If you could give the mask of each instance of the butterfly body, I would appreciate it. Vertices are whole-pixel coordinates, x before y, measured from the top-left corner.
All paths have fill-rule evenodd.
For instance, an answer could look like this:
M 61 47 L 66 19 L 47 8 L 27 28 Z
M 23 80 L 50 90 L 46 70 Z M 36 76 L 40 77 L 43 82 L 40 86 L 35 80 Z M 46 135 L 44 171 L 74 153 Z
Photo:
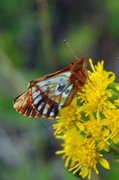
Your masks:
M 79 89 L 84 85 L 87 78 L 87 71 L 86 67 L 87 63 L 86 65 L 86 60 L 83 58 L 81 59 L 74 64 L 73 64 L 71 68 L 72 70 L 71 69 L 72 73 L 70 79 L 71 83 L 72 83 Z
M 84 84 L 87 78 L 87 72 L 85 60 L 83 57 L 76 62 L 68 67 L 64 68 L 64 69 L 37 79 L 30 82 L 29 87 L 28 85 L 28 90 L 16 98 L 14 102 L 14 108 L 20 113 L 27 116 L 32 117 L 44 117 L 55 118 L 58 114 L 60 109 L 68 105 L 76 94 L 76 93 L 79 89 L 79 92 Z

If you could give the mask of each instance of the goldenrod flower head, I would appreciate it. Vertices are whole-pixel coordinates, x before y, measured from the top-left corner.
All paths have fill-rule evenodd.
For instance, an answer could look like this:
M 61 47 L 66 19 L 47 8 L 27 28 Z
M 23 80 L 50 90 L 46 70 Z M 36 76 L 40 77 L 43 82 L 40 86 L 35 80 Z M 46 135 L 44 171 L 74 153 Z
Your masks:
M 83 107 L 85 112 L 88 114 L 91 114 L 96 111 L 104 111 L 104 110 L 109 108 L 114 109 L 115 107 L 115 105 L 108 100 L 111 96 L 112 96 L 110 90 L 109 92 L 108 86 L 115 80 L 115 76 L 114 73 L 105 71 L 103 68 L 104 62 L 98 62 L 97 66 L 93 66 L 92 61 L 91 59 L 90 62 L 93 72 L 89 71 L 88 73 L 89 75 L 89 79 L 83 88 L 81 93 L 79 93 L 81 100 L 81 101 L 85 102 L 84 107 Z M 81 108 L 82 110 L 82 107 Z
M 60 111 L 60 115 L 57 120 L 55 125 L 53 126 L 55 131 L 55 136 L 63 141 L 62 148 L 60 151 L 57 151 L 57 154 L 61 154 L 66 161 L 65 166 L 69 168 L 74 174 L 77 173 L 83 178 L 87 176 L 90 180 L 92 170 L 94 170 L 98 175 L 97 164 L 101 164 L 104 168 L 109 169 L 109 165 L 108 161 L 104 157 L 104 153 L 108 153 L 112 150 L 111 145 L 119 143 L 119 85 L 115 82 L 115 74 L 111 72 L 104 70 L 104 61 L 98 62 L 96 66 L 93 65 L 92 60 L 90 60 L 90 65 L 93 71 L 88 71 L 88 79 L 86 83 L 82 88 L 81 92 L 78 92 L 76 97 L 74 99 L 71 104 L 64 108 Z
M 64 142 L 63 146 L 63 150 L 57 152 L 57 154 L 63 154 L 63 158 L 67 159 L 66 160 L 65 167 L 68 167 L 70 171 L 73 171 L 73 174 L 77 173 L 79 170 L 79 175 L 83 177 L 83 178 L 87 176 L 89 177 L 90 179 L 92 170 L 93 168 L 98 175 L 98 171 L 96 166 L 98 162 L 99 163 L 104 167 L 108 169 L 109 169 L 109 165 L 107 161 L 107 160 L 102 157 L 103 156 L 98 150 L 97 146 L 90 138 L 86 138 L 82 137 L 75 127 L 68 131 L 67 131 L 63 137 Z M 104 162 L 102 163 L 99 162 Z

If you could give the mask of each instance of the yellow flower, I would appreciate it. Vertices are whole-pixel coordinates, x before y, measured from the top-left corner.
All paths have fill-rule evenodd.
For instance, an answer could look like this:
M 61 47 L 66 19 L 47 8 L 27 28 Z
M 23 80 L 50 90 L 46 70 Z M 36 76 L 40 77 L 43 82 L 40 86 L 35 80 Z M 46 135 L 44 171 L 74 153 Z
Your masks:
M 61 154 L 64 156 L 62 157 L 66 159 L 65 167 L 69 167 L 69 171 L 73 171 L 73 174 L 77 173 L 79 170 L 79 176 L 86 177 L 87 175 L 90 180 L 91 176 L 91 172 L 93 168 L 98 175 L 97 164 L 98 163 L 100 163 L 104 168 L 109 169 L 109 165 L 106 159 L 104 159 L 102 154 L 98 151 L 96 144 L 91 140 L 88 138 L 86 138 L 82 137 L 75 127 L 73 128 L 65 133 L 66 134 L 62 137 L 63 141 L 64 139 L 63 150 L 58 151 L 57 154 Z
M 65 157 L 65 167 L 68 167 L 69 171 L 73 171 L 73 174 L 77 173 L 84 178 L 87 176 L 90 180 L 92 170 L 94 170 L 98 175 L 97 164 L 101 164 L 104 168 L 109 169 L 109 165 L 108 161 L 104 157 L 104 152 L 109 153 L 112 151 L 111 144 L 115 143 L 119 143 L 119 88 L 119 84 L 114 82 L 115 78 L 115 74 L 111 72 L 104 70 L 104 62 L 98 62 L 95 67 L 90 59 L 90 65 L 93 71 L 88 71 L 88 75 L 89 77 L 85 85 L 82 87 L 81 92 L 78 92 L 77 95 L 69 105 L 60 111 L 60 115 L 57 119 L 56 123 L 53 127 L 55 131 L 54 133 L 57 138 L 63 140 L 62 149 L 59 151 L 57 151 L 57 154 L 61 154 L 64 159 Z
M 115 107 L 115 105 L 108 100 L 111 96 L 112 96 L 110 91 L 107 89 L 110 84 L 115 80 L 115 76 L 114 73 L 105 71 L 103 68 L 104 62 L 98 62 L 97 66 L 93 66 L 91 59 L 90 62 L 93 72 L 90 72 L 89 70 L 89 79 L 82 89 L 82 92 L 79 93 L 81 101 L 82 101 L 85 103 L 83 107 L 83 109 L 87 114 L 91 114 L 96 111 L 100 111 L 102 112 L 106 109 L 111 108 L 109 109 L 114 109 Z M 81 109 L 82 111 L 82 106 Z M 80 111 L 80 108 L 79 109 Z

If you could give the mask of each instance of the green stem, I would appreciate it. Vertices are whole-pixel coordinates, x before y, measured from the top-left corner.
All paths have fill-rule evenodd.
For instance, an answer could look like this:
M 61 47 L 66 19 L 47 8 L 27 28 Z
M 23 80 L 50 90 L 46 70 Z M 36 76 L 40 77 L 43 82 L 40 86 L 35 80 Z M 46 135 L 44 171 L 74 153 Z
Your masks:
M 48 5 L 48 1 L 46 0 L 37 0 L 39 11 L 40 27 L 41 37 L 43 53 L 44 56 L 43 63 L 45 71 L 49 71 L 49 72 L 53 70 L 53 69 L 56 65 L 57 64 L 55 56 L 55 53 L 52 40 L 51 23 L 51 18 Z

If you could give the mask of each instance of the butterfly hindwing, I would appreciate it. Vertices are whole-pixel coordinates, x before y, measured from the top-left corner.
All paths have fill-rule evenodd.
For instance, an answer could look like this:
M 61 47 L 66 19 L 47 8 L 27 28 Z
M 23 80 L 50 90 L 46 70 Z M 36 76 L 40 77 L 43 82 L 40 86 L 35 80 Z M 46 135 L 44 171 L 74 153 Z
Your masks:
M 26 91 L 15 99 L 14 103 L 14 107 L 16 110 L 24 115 L 31 117 L 46 117 L 55 118 L 58 114 L 60 109 L 63 107 L 67 106 L 75 95 L 78 90 L 80 91 L 82 87 L 85 83 L 87 79 L 87 72 L 86 59 L 82 57 L 82 58 L 78 59 L 75 63 L 70 65 L 70 66 L 51 74 L 49 74 L 41 78 L 31 81 L 28 87 L 28 90 Z

